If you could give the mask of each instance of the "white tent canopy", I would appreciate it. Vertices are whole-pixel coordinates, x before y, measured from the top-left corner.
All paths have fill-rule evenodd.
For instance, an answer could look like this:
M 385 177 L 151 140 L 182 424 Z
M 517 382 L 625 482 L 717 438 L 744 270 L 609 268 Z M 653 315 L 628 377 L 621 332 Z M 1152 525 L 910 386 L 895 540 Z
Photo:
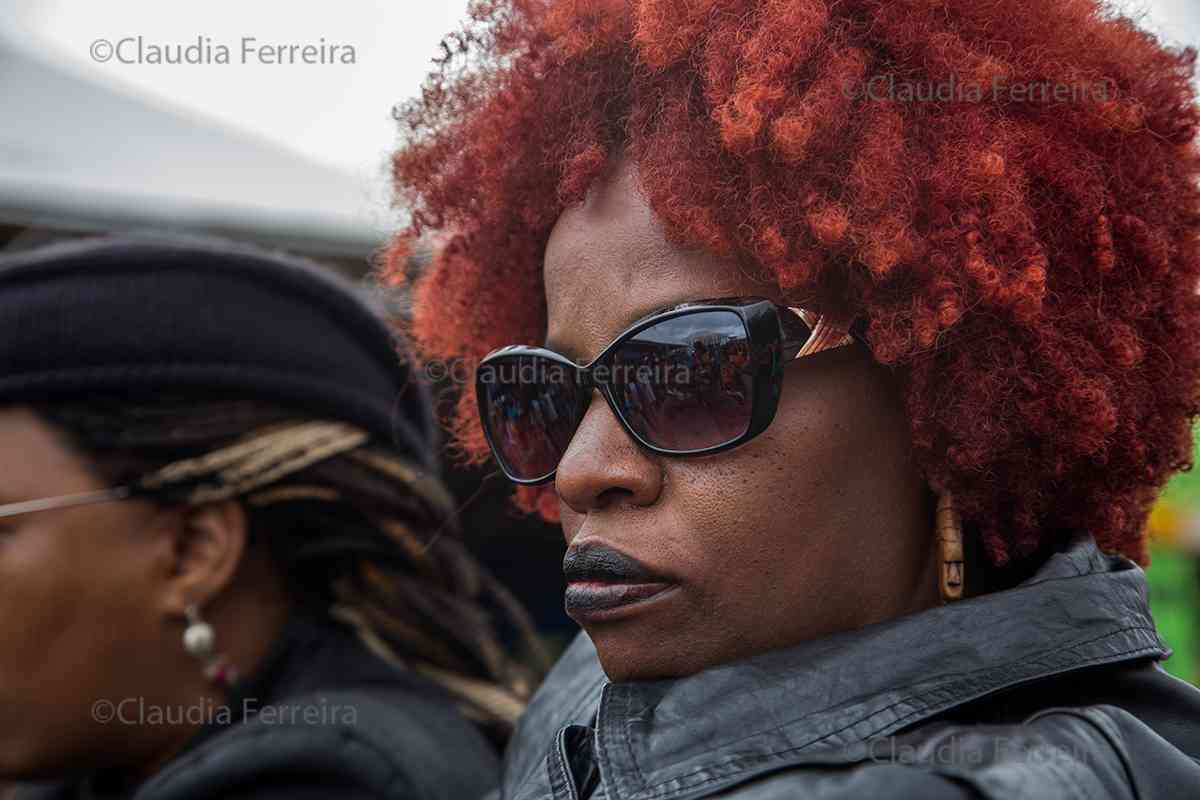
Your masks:
M 388 112 L 395 103 L 416 95 L 442 35 L 455 28 L 466 12 L 466 0 L 430 4 L 367 2 L 299 10 L 289 0 L 211 0 L 203 4 L 166 4 L 153 0 L 96 3 L 85 0 L 7 0 L 0 21 L 0 222 L 91 230 L 162 225 L 255 238 L 306 252 L 360 258 L 400 224 L 402 212 L 388 209 L 385 163 L 395 145 L 396 127 Z M 93 56 L 88 45 L 137 35 L 152 43 L 210 41 L 234 46 L 240 37 L 255 36 L 265 42 L 332 43 L 356 47 L 356 64 L 303 67 L 245 65 L 196 67 L 125 63 Z M 1141 23 L 1173 44 L 1200 44 L 1200 11 L 1196 0 L 1114 0 L 1114 6 L 1134 15 Z
M 98 230 L 162 227 L 250 238 L 309 253 L 356 258 L 367 255 L 380 244 L 385 233 L 371 224 L 379 216 L 362 184 L 351 175 L 284 150 L 264 139 L 176 111 L 62 68 L 0 31 L 0 222 L 35 227 Z

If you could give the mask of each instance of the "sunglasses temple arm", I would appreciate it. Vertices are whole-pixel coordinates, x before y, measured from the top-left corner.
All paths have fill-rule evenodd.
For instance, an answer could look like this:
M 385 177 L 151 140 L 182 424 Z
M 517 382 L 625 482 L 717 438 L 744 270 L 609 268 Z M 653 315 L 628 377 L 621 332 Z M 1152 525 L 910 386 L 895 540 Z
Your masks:
M 826 350 L 851 344 L 854 340 L 849 333 L 851 322 L 842 323 L 830 318 L 801 308 L 788 307 L 780 318 L 782 333 L 781 349 L 785 362 Z
M 780 312 L 781 342 L 780 343 L 783 360 L 786 363 L 796 358 L 801 350 L 811 337 L 813 328 L 816 323 L 815 316 L 802 309 L 791 307 L 781 307 Z

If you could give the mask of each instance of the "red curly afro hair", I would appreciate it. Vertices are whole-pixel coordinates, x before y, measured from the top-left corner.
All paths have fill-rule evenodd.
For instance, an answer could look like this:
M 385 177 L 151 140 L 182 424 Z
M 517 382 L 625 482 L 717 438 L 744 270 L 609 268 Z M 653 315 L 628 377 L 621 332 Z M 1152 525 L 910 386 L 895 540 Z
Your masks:
M 1088 530 L 1103 548 L 1145 562 L 1145 524 L 1152 501 L 1173 471 L 1191 468 L 1191 422 L 1200 409 L 1200 188 L 1193 50 L 1172 50 L 1098 0 L 616 0 L 489 0 L 474 2 L 463 30 L 449 36 L 419 98 L 399 108 L 403 143 L 392 161 L 397 197 L 413 220 L 383 255 L 384 279 L 398 280 L 415 241 L 433 242 L 433 262 L 416 284 L 412 333 L 426 358 L 457 359 L 467 370 L 495 346 L 542 342 L 547 322 L 540 262 L 552 227 L 617 157 L 635 161 L 648 201 L 675 242 L 744 260 L 786 292 L 855 312 L 867 321 L 866 338 L 875 359 L 893 368 L 905 403 L 915 455 L 931 486 L 952 491 L 965 523 L 998 565 L 1035 552 L 1057 531 Z M 450 420 L 456 444 L 470 460 L 488 456 L 469 385 Z M 517 505 L 556 518 L 552 486 L 520 490 Z

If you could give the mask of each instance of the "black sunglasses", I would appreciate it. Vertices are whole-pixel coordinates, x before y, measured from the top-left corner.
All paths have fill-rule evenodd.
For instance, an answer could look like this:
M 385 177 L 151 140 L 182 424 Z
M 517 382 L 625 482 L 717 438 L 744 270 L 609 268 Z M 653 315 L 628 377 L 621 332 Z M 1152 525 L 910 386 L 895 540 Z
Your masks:
M 517 345 L 500 348 L 483 358 L 476 371 L 476 390 L 484 433 L 503 472 L 517 484 L 538 484 L 551 480 L 590 404 L 593 390 L 599 390 L 623 428 L 640 444 L 654 453 L 675 456 L 711 454 L 743 444 L 767 428 L 775 416 L 781 392 L 784 365 L 798 358 L 854 342 L 848 327 L 802 309 L 783 306 L 762 298 L 721 298 L 692 302 L 657 312 L 634 323 L 584 367 L 547 348 Z

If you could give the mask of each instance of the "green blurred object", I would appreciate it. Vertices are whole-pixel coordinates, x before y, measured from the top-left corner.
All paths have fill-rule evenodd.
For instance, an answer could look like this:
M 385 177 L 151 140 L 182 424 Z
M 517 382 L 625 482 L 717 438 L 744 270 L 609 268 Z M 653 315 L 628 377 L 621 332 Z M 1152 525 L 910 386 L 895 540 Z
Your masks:
M 1200 529 L 1200 469 L 1175 475 L 1167 485 L 1150 519 L 1151 549 L 1151 562 L 1147 571 L 1152 611 L 1160 633 L 1174 651 L 1173 655 L 1164 665 L 1170 673 L 1200 686 L 1200 555 L 1195 546 L 1196 531 Z M 1200 452 L 1200 427 L 1196 427 L 1197 452 Z
M 1171 674 L 1200 685 L 1200 614 L 1200 574 L 1195 557 L 1175 549 L 1155 548 L 1151 554 L 1151 567 L 1146 571 L 1149 579 L 1151 608 L 1160 634 L 1175 653 L 1163 664 Z

